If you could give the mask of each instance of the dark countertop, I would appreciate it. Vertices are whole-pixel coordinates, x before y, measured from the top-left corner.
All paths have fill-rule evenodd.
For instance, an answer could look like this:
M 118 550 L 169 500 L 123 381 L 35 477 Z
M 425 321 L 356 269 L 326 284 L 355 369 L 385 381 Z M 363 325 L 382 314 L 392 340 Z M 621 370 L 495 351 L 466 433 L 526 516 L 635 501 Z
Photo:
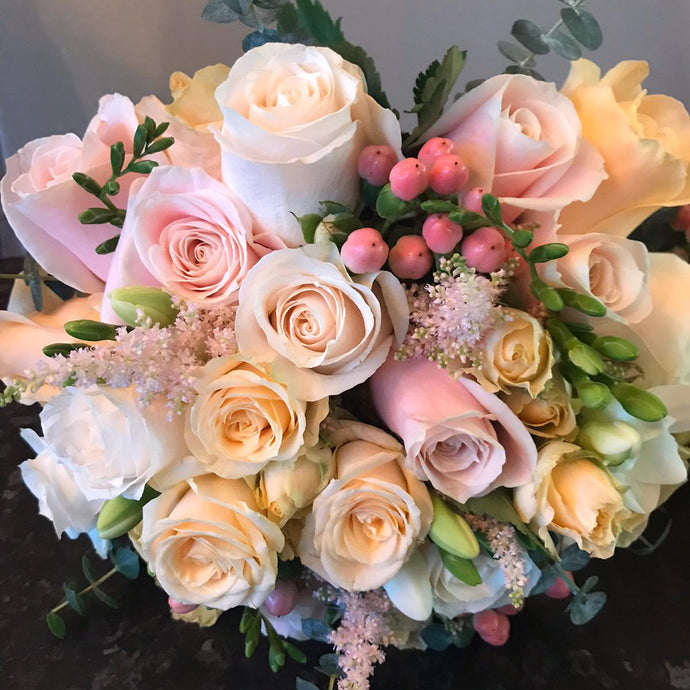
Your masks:
M 38 515 L 36 501 L 23 484 L 16 466 L 30 454 L 18 435 L 19 427 L 37 427 L 37 409 L 16 405 L 0 411 L 0 595 L 3 599 L 0 620 L 0 688 L 27 690 L 150 690 L 200 688 L 242 690 L 293 690 L 295 674 L 325 686 L 323 675 L 290 661 L 277 676 L 268 671 L 265 641 L 252 660 L 245 660 L 236 612 L 223 616 L 214 628 L 204 629 L 170 620 L 165 596 L 144 573 L 133 583 L 116 576 L 103 587 L 122 604 L 118 611 L 93 602 L 87 620 L 70 611 L 64 612 L 69 631 L 63 641 L 53 638 L 44 622 L 45 613 L 61 599 L 63 581 L 82 581 L 80 558 L 90 551 L 87 539 L 58 541 L 50 522 Z M 573 627 L 564 611 L 566 603 L 541 596 L 528 600 L 524 612 L 512 618 L 512 635 L 506 647 L 494 648 L 475 640 L 468 649 L 426 653 L 389 651 L 388 660 L 374 675 L 373 690 L 411 689 L 466 690 L 573 690 L 588 689 L 655 690 L 660 687 L 690 690 L 690 595 L 690 520 L 686 506 L 690 500 L 690 486 L 683 487 L 667 504 L 674 522 L 669 538 L 653 555 L 644 557 L 621 550 L 613 560 L 597 562 L 578 574 L 580 582 L 595 573 L 609 598 L 603 612 L 585 627 Z M 312 665 L 328 650 L 324 644 L 302 644 Z M 0 260 L 0 271 L 15 270 L 16 264 Z

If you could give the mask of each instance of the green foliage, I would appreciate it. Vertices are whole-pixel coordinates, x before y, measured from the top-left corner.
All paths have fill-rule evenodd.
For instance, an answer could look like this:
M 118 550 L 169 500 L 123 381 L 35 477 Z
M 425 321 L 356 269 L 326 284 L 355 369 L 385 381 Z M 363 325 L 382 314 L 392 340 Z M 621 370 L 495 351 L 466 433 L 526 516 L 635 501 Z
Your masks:
M 380 104 L 383 108 L 391 108 L 390 104 L 382 86 L 382 80 L 373 60 L 363 48 L 350 43 L 345 40 L 335 44 L 329 45 L 334 51 L 341 55 L 344 59 L 357 65 L 363 72 L 369 95 Z
M 301 622 L 302 630 L 303 634 L 309 639 L 328 643 L 332 628 L 320 619 L 303 619 Z
M 66 626 L 64 620 L 56 612 L 50 611 L 46 617 L 46 622 L 51 633 L 59 639 L 64 639 L 66 632 Z
M 297 13 L 300 20 L 300 24 L 305 28 L 314 39 L 317 44 L 329 46 L 345 41 L 345 37 L 341 28 L 341 19 L 334 21 L 330 16 L 321 3 L 317 0 L 296 0 Z
M 570 613 L 571 622 L 576 625 L 582 625 L 592 620 L 599 612 L 603 607 L 607 600 L 607 596 L 604 592 L 592 590 L 598 584 L 598 578 L 592 575 L 578 590 L 575 595 L 571 600 L 566 610 Z
M 539 26 L 529 20 L 521 19 L 514 22 L 511 31 L 512 36 L 529 51 L 534 55 L 547 54 L 549 51 L 549 46 L 543 37 L 543 33 Z
M 319 690 L 318 686 L 317 686 L 312 683 L 301 678 L 297 677 L 296 680 L 296 690 Z
M 112 552 L 110 556 L 112 562 L 117 571 L 129 580 L 136 580 L 140 571 L 140 561 L 138 556 L 132 549 L 125 547 L 117 547 Z
M 404 142 L 404 148 L 408 151 L 418 144 L 424 134 L 438 119 L 441 115 L 463 69 L 466 61 L 466 51 L 461 51 L 457 46 L 453 46 L 447 50 L 441 61 L 436 60 L 423 72 L 418 75 L 414 88 L 414 106 L 411 112 L 416 113 L 418 120 L 417 126 Z
M 469 618 L 465 618 L 463 623 L 460 619 L 455 619 L 453 627 L 449 627 L 442 622 L 433 622 L 422 630 L 421 635 L 428 648 L 434 651 L 444 651 L 451 646 L 458 648 L 466 648 L 471 642 L 475 633 Z
M 240 622 L 239 631 L 245 635 L 245 657 L 250 658 L 255 652 L 259 643 L 262 625 L 266 632 L 269 644 L 268 657 L 269 666 L 273 672 L 279 671 L 285 664 L 287 656 L 299 663 L 306 663 L 306 655 L 294 645 L 279 636 L 268 619 L 263 616 L 260 611 L 245 606 Z
M 455 577 L 459 580 L 471 586 L 476 586 L 482 583 L 482 579 L 480 574 L 472 560 L 465 558 L 461 558 L 444 550 L 439 548 L 439 552 L 443 563 L 446 569 Z
M 570 7 L 562 9 L 561 16 L 563 22 L 574 38 L 577 41 L 586 48 L 590 50 L 596 50 L 602 45 L 603 39 L 603 35 L 601 27 L 596 19 L 592 14 L 581 9 L 579 7 Z

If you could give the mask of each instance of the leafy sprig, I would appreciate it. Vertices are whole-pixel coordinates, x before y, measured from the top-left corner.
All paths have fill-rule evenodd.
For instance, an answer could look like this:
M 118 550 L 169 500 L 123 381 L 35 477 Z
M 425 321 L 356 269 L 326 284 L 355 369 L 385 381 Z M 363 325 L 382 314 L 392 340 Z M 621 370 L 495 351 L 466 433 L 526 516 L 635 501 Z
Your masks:
M 603 38 L 602 29 L 595 17 L 584 9 L 587 0 L 559 0 L 560 4 L 567 5 L 561 11 L 560 19 L 550 28 L 544 28 L 527 19 L 519 19 L 512 26 L 511 33 L 517 43 L 506 41 L 498 41 L 498 49 L 511 63 L 504 72 L 511 74 L 525 74 L 544 81 L 543 76 L 535 70 L 537 55 L 544 55 L 552 50 L 568 60 L 576 60 L 582 56 L 582 47 L 591 50 L 596 50 L 601 46 Z
M 104 206 L 89 208 L 79 214 L 79 221 L 84 224 L 109 224 L 122 229 L 126 213 L 125 209 L 118 208 L 111 198 L 118 195 L 121 187 L 118 180 L 129 173 L 148 174 L 159 165 L 157 161 L 145 157 L 162 152 L 174 144 L 174 137 L 162 137 L 169 125 L 168 121 L 158 124 L 147 115 L 144 122 L 137 127 L 133 139 L 132 156 L 125 167 L 126 152 L 123 142 L 117 142 L 110 147 L 111 174 L 107 181 L 102 185 L 85 173 L 75 172 L 72 177 L 77 184 L 100 201 Z M 106 254 L 115 251 L 119 238 L 119 233 L 100 244 L 96 249 L 97 254 Z
M 258 648 L 262 627 L 266 630 L 269 644 L 268 656 L 269 666 L 273 672 L 277 672 L 285 665 L 287 656 L 300 664 L 306 663 L 307 659 L 305 654 L 299 648 L 280 636 L 270 622 L 259 610 L 245 607 L 240 622 L 239 631 L 245 635 L 245 656 L 248 658 L 252 657 Z

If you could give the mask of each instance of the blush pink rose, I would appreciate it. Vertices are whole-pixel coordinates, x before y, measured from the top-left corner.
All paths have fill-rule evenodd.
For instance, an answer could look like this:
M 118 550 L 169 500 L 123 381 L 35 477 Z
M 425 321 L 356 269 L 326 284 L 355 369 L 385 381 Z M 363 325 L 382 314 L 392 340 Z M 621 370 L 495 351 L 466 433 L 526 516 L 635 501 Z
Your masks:
M 386 425 L 403 439 L 407 455 L 406 462 L 419 478 L 430 482 L 440 492 L 460 502 L 485 494 L 497 487 L 515 487 L 529 481 L 537 456 L 536 447 L 528 431 L 511 410 L 495 395 L 487 392 L 475 381 L 464 377 L 454 380 L 434 363 L 420 359 L 397 361 L 390 358 L 371 378 L 371 387 L 375 406 Z
M 575 200 L 589 200 L 606 175 L 602 157 L 582 136 L 580 120 L 572 103 L 556 90 L 555 84 L 542 82 L 523 75 L 500 75 L 487 80 L 451 105 L 428 133 L 428 137 L 441 136 L 454 140 L 456 153 L 462 157 L 470 171 L 469 187 L 482 187 L 501 199 L 510 208 L 504 208 L 504 215 L 509 222 L 515 220 L 524 209 L 556 212 Z
M 109 225 L 81 225 L 77 214 L 91 206 L 96 206 L 95 199 L 71 180 L 74 172 L 85 172 L 103 184 L 110 174 L 110 146 L 117 141 L 129 142 L 130 150 L 134 132 L 138 123 L 132 102 L 124 96 L 114 94 L 101 97 L 98 111 L 88 126 L 83 141 L 73 134 L 52 136 L 32 141 L 7 160 L 7 173 L 0 184 L 3 210 L 17 237 L 42 267 L 62 281 L 81 291 L 90 293 L 102 291 L 113 255 L 97 255 L 95 247 L 116 233 L 116 229 Z M 130 180 L 125 177 L 116 202 L 122 206 L 126 203 Z
M 248 271 L 259 260 L 252 246 L 252 222 L 248 211 L 229 189 L 201 169 L 169 166 L 154 169 L 149 176 L 133 185 L 116 257 L 107 282 L 106 293 L 114 288 L 131 285 L 162 286 L 172 294 L 199 303 L 233 303 L 237 301 L 239 289 Z

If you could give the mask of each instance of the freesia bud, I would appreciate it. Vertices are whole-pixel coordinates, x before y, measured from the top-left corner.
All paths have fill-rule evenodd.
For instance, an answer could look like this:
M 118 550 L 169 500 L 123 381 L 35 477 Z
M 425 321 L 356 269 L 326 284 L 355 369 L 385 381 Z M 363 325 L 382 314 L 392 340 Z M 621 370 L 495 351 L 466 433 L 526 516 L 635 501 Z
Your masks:
M 621 382 L 614 385 L 611 389 L 614 397 L 620 402 L 626 412 L 632 416 L 643 421 L 650 422 L 654 422 L 659 421 L 667 415 L 667 410 L 663 402 L 656 395 L 627 383 Z
M 173 305 L 171 296 L 161 289 L 149 287 L 124 287 L 112 290 L 108 295 L 112 307 L 116 314 L 129 326 L 136 326 L 140 317 L 139 311 L 162 327 L 172 325 L 179 310 Z
M 92 320 L 84 319 L 66 322 L 64 326 L 66 332 L 72 337 L 88 341 L 113 340 L 117 337 L 117 327 L 113 325 Z
M 429 534 L 431 540 L 442 549 L 456 556 L 466 559 L 472 559 L 479 555 L 479 545 L 475 536 L 470 527 L 463 517 L 455 512 L 436 494 L 432 492 L 431 497 L 434 510 L 434 516 Z
M 98 517 L 97 524 L 98 535 L 103 539 L 114 539 L 125 534 L 139 523 L 142 518 L 143 506 L 158 495 L 158 492 L 146 485 L 142 497 L 138 500 L 129 499 L 119 496 L 105 502 Z
M 601 422 L 593 420 L 585 423 L 581 428 L 578 440 L 581 446 L 593 450 L 602 455 L 607 465 L 616 465 L 620 464 L 638 452 L 641 444 L 641 438 L 639 432 L 632 426 L 624 422 L 616 420 L 611 422 Z

